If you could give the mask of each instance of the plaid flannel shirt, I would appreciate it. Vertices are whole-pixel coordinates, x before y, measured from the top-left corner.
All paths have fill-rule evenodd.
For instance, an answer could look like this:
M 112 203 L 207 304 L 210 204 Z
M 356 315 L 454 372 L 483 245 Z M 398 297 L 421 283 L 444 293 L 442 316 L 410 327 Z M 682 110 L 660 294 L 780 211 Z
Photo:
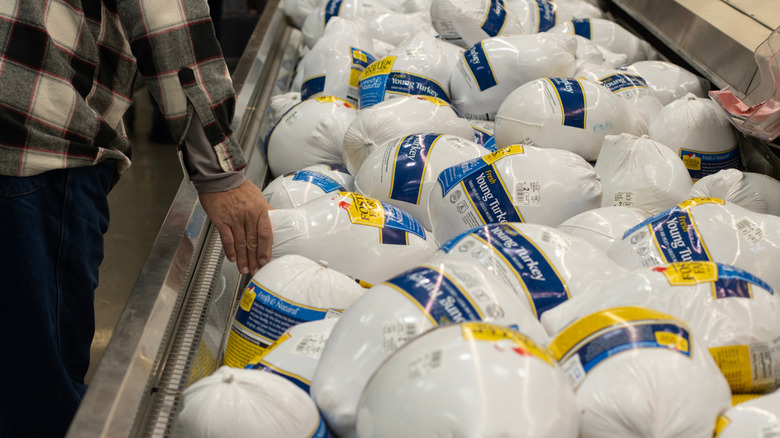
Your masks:
M 0 174 L 12 176 L 30 176 L 54 169 L 93 165 L 105 159 L 117 159 L 119 174 L 130 165 L 131 151 L 121 118 L 130 104 L 137 70 L 158 102 L 175 139 L 182 143 L 193 115 L 197 114 L 207 138 L 215 153 L 214 160 L 225 173 L 245 168 L 243 153 L 233 137 L 230 125 L 234 113 L 235 95 L 230 77 L 214 33 L 206 0 L 0 0 Z

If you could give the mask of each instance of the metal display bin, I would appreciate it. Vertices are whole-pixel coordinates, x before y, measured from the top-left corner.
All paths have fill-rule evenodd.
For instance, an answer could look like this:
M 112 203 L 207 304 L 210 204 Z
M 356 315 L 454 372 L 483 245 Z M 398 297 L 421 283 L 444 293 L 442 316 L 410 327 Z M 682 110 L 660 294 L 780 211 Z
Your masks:
M 162 226 L 146 263 L 136 283 L 69 431 L 68 438 L 119 437 L 185 437 L 176 422 L 181 393 L 189 384 L 214 371 L 218 365 L 237 301 L 249 279 L 249 275 L 240 275 L 235 265 L 226 260 L 217 232 L 198 203 L 196 192 L 190 183 L 182 182 Z M 664 56 L 689 68 L 709 79 L 718 89 L 727 85 L 746 92 L 755 86 L 756 66 L 752 56 L 753 49 L 778 25 L 745 12 L 745 4 L 772 4 L 774 11 L 780 10 L 780 1 L 718 0 L 610 0 L 601 4 L 619 23 L 650 41 Z M 288 90 L 302 47 L 302 34 L 288 23 L 283 15 L 280 0 L 269 0 L 233 75 L 234 86 L 238 94 L 234 129 L 248 162 L 247 178 L 262 187 L 268 180 L 268 167 L 262 153 L 265 134 L 272 126 L 268 110 L 270 97 Z M 757 156 L 753 170 L 778 177 L 778 145 L 746 139 L 748 153 Z M 740 25 L 740 36 L 720 27 L 700 12 L 711 6 L 729 8 Z M 754 39 L 743 36 L 748 23 Z

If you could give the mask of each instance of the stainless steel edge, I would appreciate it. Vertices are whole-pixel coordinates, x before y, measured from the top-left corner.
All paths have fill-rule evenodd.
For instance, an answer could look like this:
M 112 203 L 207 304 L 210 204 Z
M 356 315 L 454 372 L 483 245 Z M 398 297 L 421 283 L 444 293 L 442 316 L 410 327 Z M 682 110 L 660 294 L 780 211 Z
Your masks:
M 198 269 L 205 242 L 212 242 L 205 250 L 213 266 L 215 258 L 224 257 L 224 252 L 214 256 L 213 246 L 218 246 L 219 239 L 214 239 L 208 219 L 197 201 L 197 195 L 191 184 L 182 182 L 150 253 L 149 257 L 134 287 L 67 435 L 74 438 L 109 437 L 129 437 L 148 428 L 139 421 L 149 421 L 150 399 L 159 389 L 163 371 L 176 360 L 169 355 L 178 354 L 175 347 L 172 351 L 170 343 L 178 334 L 178 323 L 188 317 L 182 313 L 188 308 L 188 301 L 209 294 L 217 281 L 234 283 L 221 286 L 231 294 L 247 279 L 238 274 L 215 276 L 215 269 Z M 257 112 L 263 115 L 269 98 L 267 82 L 274 82 L 277 75 L 269 70 L 269 64 L 278 69 L 278 61 L 273 60 L 285 51 L 277 46 L 285 43 L 283 34 L 289 31 L 279 8 L 280 0 L 269 0 L 233 77 L 238 94 L 234 130 L 247 158 L 255 155 L 259 123 Z M 253 164 L 250 179 L 260 186 L 264 181 L 268 166 Z M 258 106 L 258 98 L 264 98 L 265 102 Z M 197 273 L 208 278 L 193 278 Z M 189 356 L 192 351 L 178 352 Z M 267 81 L 263 74 L 274 77 Z M 193 348 L 197 348 L 197 341 L 193 340 Z M 176 383 L 180 388 L 181 376 Z M 234 265 L 227 268 L 236 270 Z

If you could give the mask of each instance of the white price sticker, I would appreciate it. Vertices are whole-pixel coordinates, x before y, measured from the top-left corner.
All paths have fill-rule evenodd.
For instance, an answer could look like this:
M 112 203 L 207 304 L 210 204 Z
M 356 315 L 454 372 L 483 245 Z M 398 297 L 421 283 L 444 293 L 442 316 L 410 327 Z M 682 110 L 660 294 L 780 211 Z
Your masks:
M 541 202 L 540 192 L 541 190 L 541 186 L 539 181 L 519 181 L 514 184 L 513 197 L 513 204 L 517 206 L 534 206 L 532 207 L 540 206 Z
M 293 350 L 293 353 L 303 356 L 315 359 L 319 359 L 321 355 L 328 338 L 327 335 L 320 333 L 311 333 L 304 336 L 298 343 Z
M 558 249 L 563 250 L 568 250 L 571 245 L 571 241 L 563 235 L 545 230 L 542 233 L 541 240 L 552 245 Z
M 635 207 L 635 196 L 634 192 L 615 192 L 613 198 L 612 206 Z
M 443 365 L 443 350 L 434 350 L 419 357 L 410 364 L 408 376 L 410 380 L 423 377 L 429 374 Z
M 736 222 L 737 230 L 741 236 L 753 244 L 757 243 L 764 239 L 766 234 L 759 224 L 747 217 L 745 217 Z
M 575 354 L 562 364 L 562 370 L 572 388 L 576 391 L 586 376 L 586 373 L 578 355 Z
M 420 323 L 416 320 L 408 320 L 401 319 L 385 321 L 383 325 L 383 336 L 382 345 L 384 354 L 390 354 L 396 351 L 402 346 L 422 332 Z

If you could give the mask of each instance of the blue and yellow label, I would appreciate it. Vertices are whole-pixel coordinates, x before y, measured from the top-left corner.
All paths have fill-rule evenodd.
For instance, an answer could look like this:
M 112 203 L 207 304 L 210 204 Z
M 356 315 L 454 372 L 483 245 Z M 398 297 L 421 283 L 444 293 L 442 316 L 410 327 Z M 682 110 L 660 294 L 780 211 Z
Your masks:
M 495 344 L 495 348 L 500 351 L 512 351 L 521 356 L 533 356 L 539 358 L 550 366 L 555 367 L 555 361 L 551 355 L 529 338 L 517 331 L 506 327 L 490 323 L 480 322 L 469 322 L 460 324 L 463 339 L 468 341 L 487 342 Z
M 722 200 L 711 198 L 693 198 L 671 209 L 645 220 L 624 233 L 623 240 L 643 229 L 648 230 L 660 255 L 666 263 L 705 261 L 710 261 L 711 257 L 704 242 L 701 238 L 695 223 L 689 212 L 690 207 L 707 203 L 716 203 L 723 204 Z
M 556 13 L 557 6 L 553 2 L 546 0 L 536 0 L 538 15 L 538 26 L 537 33 L 544 32 L 555 26 L 557 18 L 557 11 Z
M 770 285 L 747 271 L 728 265 L 712 262 L 681 262 L 653 268 L 653 271 L 663 273 L 671 286 L 689 286 L 698 284 L 709 283 L 711 287 L 713 299 L 734 298 L 753 298 L 752 286 L 757 286 L 766 290 L 771 294 L 775 293 Z
M 474 133 L 474 142 L 480 145 L 484 145 L 491 137 L 493 137 L 491 133 L 477 126 L 472 125 L 472 129 Z
M 740 155 L 739 148 L 736 146 L 727 151 L 719 153 L 710 153 L 698 151 L 690 149 L 681 148 L 680 152 L 680 156 L 686 166 L 693 181 L 697 181 L 705 176 L 713 174 L 725 169 L 735 169 L 742 170 L 744 166 Z
M 296 171 L 292 179 L 294 181 L 306 182 L 318 187 L 323 190 L 324 193 L 328 193 L 336 191 L 345 191 L 345 189 L 335 180 L 325 175 L 318 172 L 305 170 Z
M 327 25 L 328 21 L 333 17 L 340 15 L 343 0 L 329 0 L 324 4 L 324 9 L 323 26 Z
M 361 109 L 383 102 L 388 94 L 409 95 L 423 95 L 437 98 L 449 102 L 449 96 L 442 86 L 434 80 L 423 76 L 400 71 L 392 70 L 397 57 L 389 56 L 371 64 L 363 71 L 359 81 L 359 96 Z
M 316 96 L 324 92 L 326 77 L 325 75 L 319 75 L 307 79 L 302 83 L 301 90 L 301 99 L 306 100 Z
M 619 73 L 604 77 L 596 81 L 598 83 L 604 86 L 614 93 L 617 93 L 621 91 L 632 89 L 648 89 L 647 82 L 640 76 L 622 73 Z
M 483 320 L 484 316 L 479 308 L 468 294 L 464 288 L 448 275 L 440 270 L 425 266 L 421 266 L 413 269 L 384 283 L 408 298 L 427 316 L 434 326 L 452 323 Z
M 352 63 L 349 83 L 351 87 L 358 88 L 359 86 L 359 81 L 362 74 L 368 66 L 376 61 L 374 57 L 369 53 L 351 46 L 351 51 Z
M 590 19 L 575 19 L 571 20 L 572 26 L 572 34 L 580 36 L 585 38 L 591 40 L 593 35 L 592 30 L 592 24 Z
M 431 134 L 425 135 L 419 134 L 405 137 L 399 146 L 396 155 L 391 179 L 392 183 L 389 198 L 413 204 L 419 205 L 422 192 L 422 184 L 424 180 L 426 170 L 427 158 L 441 135 Z
M 483 41 L 465 51 L 462 56 L 472 76 L 480 91 L 484 91 L 497 85 L 498 83 L 489 60 L 483 46 Z
M 438 177 L 438 181 L 442 188 L 442 198 L 450 191 L 459 184 L 463 189 L 467 198 L 476 212 L 480 215 L 483 223 L 524 222 L 521 213 L 513 203 L 509 192 L 494 164 L 504 157 L 524 153 L 522 146 L 518 145 L 513 145 L 477 159 L 470 160 L 444 170 Z
M 492 152 L 496 152 L 499 150 L 494 136 L 490 136 L 488 139 L 482 146 Z
M 289 301 L 261 286 L 256 281 L 252 280 L 245 291 L 242 298 L 233 323 L 234 329 L 246 328 L 255 336 L 263 340 L 269 344 L 277 340 L 287 329 L 300 323 L 324 319 L 329 309 L 312 307 Z
M 303 377 L 299 375 L 283 370 L 268 363 L 265 360 L 261 359 L 245 367 L 246 368 L 275 374 L 288 380 L 293 383 L 308 394 L 310 389 L 311 382 Z
M 506 7 L 503 0 L 490 0 L 490 4 L 480 28 L 491 37 L 499 35 L 506 23 L 507 17 Z
M 552 340 L 548 347 L 548 352 L 560 363 L 568 362 L 572 357 L 579 361 L 585 374 L 603 361 L 622 352 L 638 349 L 652 348 L 657 349 L 669 349 L 690 358 L 694 352 L 689 328 L 685 322 L 663 313 L 640 307 L 620 307 L 597 312 L 578 320 L 567 327 Z
M 403 245 L 408 245 L 408 233 L 414 234 L 425 240 L 425 231 L 421 223 L 409 214 L 394 205 L 363 196 L 352 192 L 339 192 L 344 198 L 339 202 L 339 206 L 347 211 L 351 222 L 355 224 L 377 227 L 380 231 L 380 240 L 382 244 Z
M 586 125 L 587 111 L 587 105 L 586 96 L 580 81 L 572 78 L 556 77 L 546 79 L 552 87 L 557 97 L 562 114 L 562 125 L 581 129 L 585 129 Z

